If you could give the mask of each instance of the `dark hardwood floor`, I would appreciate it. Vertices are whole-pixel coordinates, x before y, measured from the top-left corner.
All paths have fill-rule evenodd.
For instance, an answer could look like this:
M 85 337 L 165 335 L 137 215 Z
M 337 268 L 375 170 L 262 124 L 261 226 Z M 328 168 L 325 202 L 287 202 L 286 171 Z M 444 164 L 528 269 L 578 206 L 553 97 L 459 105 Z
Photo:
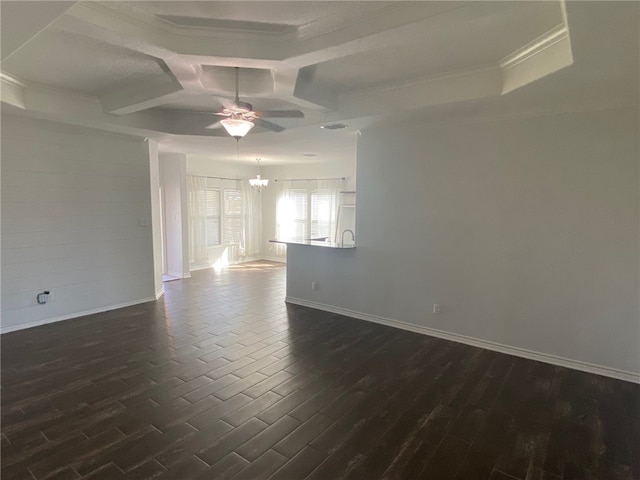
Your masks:
M 160 301 L 2 335 L 2 479 L 274 479 L 286 480 L 465 479 L 521 480 L 596 479 L 640 479 L 640 386 L 471 347 L 309 309 L 284 305 L 284 266 L 264 261 L 219 271 L 197 271 L 190 280 L 165 283 L 166 295 Z

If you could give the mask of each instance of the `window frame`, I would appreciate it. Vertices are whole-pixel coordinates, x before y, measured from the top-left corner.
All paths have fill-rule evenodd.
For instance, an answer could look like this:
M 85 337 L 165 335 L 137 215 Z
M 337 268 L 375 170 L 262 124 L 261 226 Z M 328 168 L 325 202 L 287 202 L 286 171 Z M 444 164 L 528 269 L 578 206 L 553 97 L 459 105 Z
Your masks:
M 328 231 L 326 235 L 321 234 L 313 235 L 314 226 L 322 225 L 318 218 L 314 219 L 314 208 L 313 210 L 314 197 L 322 195 L 330 196 L 336 204 L 333 210 L 337 211 L 338 193 L 332 189 L 308 188 L 295 188 L 290 190 L 290 197 L 297 195 L 304 194 L 305 198 L 304 214 L 303 218 L 299 218 L 292 216 L 291 220 L 294 226 L 293 231 L 299 232 L 298 225 L 302 225 L 302 233 L 301 238 L 332 238 L 332 231 L 337 227 L 333 219 L 329 218 Z
M 217 235 L 218 241 L 212 244 L 207 237 L 207 248 L 222 246 L 236 245 L 240 243 L 243 231 L 242 221 L 243 217 L 242 192 L 240 188 L 231 188 L 207 185 L 205 188 L 205 195 L 206 209 L 208 209 L 209 192 L 215 192 L 218 198 L 218 215 L 205 214 L 205 220 L 208 232 L 209 226 L 209 222 L 217 220 Z M 228 209 L 226 203 L 226 196 L 227 192 L 232 192 L 238 195 L 241 203 L 239 213 L 228 213 Z M 231 219 L 239 219 L 238 226 L 238 231 L 234 232 L 239 241 L 228 241 L 228 235 L 226 231 L 227 226 L 232 223 Z

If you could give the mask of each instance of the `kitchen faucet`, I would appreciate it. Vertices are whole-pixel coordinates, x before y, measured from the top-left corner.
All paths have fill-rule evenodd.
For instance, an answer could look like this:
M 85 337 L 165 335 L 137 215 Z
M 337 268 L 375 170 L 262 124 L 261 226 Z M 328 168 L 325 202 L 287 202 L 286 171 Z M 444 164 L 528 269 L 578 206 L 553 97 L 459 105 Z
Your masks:
M 344 247 L 344 237 L 345 233 L 350 232 L 351 234 L 353 243 L 355 244 L 355 235 L 353 231 L 349 229 L 345 229 L 342 233 L 341 240 L 341 246 Z

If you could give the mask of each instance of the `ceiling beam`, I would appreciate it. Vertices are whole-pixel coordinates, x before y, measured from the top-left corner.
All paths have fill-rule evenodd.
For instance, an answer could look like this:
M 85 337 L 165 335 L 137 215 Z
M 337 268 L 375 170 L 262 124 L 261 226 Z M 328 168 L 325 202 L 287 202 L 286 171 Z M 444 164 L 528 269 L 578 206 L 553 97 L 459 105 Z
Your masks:
M 113 93 L 100 97 L 101 104 L 105 113 L 120 115 L 124 115 L 159 106 L 177 99 L 181 96 L 184 90 L 180 82 L 175 79 L 165 77 L 155 84 L 143 83 L 139 83 L 119 90 Z

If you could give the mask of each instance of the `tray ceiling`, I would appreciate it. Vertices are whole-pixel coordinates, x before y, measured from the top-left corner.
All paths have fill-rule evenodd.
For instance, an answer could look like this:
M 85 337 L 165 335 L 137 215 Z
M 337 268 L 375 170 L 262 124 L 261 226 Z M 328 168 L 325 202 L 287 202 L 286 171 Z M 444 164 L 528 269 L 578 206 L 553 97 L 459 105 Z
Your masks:
M 527 92 L 541 91 L 553 101 L 555 83 L 580 82 L 566 94 L 580 96 L 579 92 L 604 95 L 603 86 L 613 84 L 632 101 L 629 86 L 637 88 L 637 67 L 638 7 L 637 3 L 557 2 L 207 2 L 200 1 L 106 2 L 58 2 L 59 8 L 35 8 L 39 2 L 2 2 L 2 59 L 3 102 L 38 117 L 158 138 L 200 138 L 211 143 L 229 139 L 223 131 L 203 128 L 217 119 L 214 114 L 226 100 L 234 97 L 233 67 L 240 67 L 240 99 L 253 103 L 256 110 L 299 109 L 306 115 L 299 119 L 273 119 L 283 127 L 302 131 L 328 122 L 345 121 L 358 126 L 406 112 L 460 111 L 481 104 L 526 104 Z M 283 134 L 255 130 L 250 135 L 268 139 Z M 21 24 L 9 28 L 7 15 Z

